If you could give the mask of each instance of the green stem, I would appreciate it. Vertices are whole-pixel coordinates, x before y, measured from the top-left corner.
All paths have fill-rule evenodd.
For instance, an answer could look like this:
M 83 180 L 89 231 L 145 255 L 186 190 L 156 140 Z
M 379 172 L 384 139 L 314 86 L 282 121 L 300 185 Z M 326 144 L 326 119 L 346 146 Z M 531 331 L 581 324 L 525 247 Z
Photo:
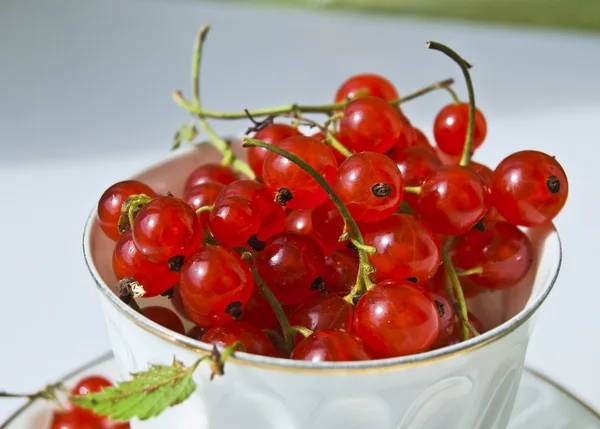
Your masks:
M 484 271 L 483 270 L 482 266 L 477 266 L 475 267 L 467 270 L 461 271 L 457 271 L 458 276 L 468 276 L 476 274 L 480 274 Z
M 346 157 L 350 157 L 353 153 L 348 149 L 338 140 L 337 140 L 331 132 L 327 133 L 326 141 L 331 147 Z
M 286 351 L 291 352 L 294 346 L 293 332 L 291 328 L 290 324 L 281 304 L 277 299 L 271 290 L 260 276 L 252 263 L 253 255 L 244 248 L 234 249 L 240 253 L 241 253 L 242 258 L 246 261 L 252 273 L 255 283 L 259 288 L 260 293 L 270 305 L 278 320 L 283 334 L 286 348 Z
M 307 328 L 300 326 L 292 326 L 290 329 L 294 332 L 301 334 L 305 338 L 306 338 L 313 334 L 314 332 Z
M 208 206 L 203 206 L 199 208 L 196 210 L 196 214 L 199 215 L 204 212 L 211 211 L 215 207 L 212 205 Z
M 57 383 L 46 386 L 43 390 L 32 394 L 11 393 L 0 391 L 0 398 L 14 398 L 27 399 L 30 401 L 34 401 L 38 399 L 42 399 L 51 401 L 55 403 L 60 410 L 65 410 L 57 395 L 57 391 L 63 390 L 62 383 Z
M 421 187 L 419 186 L 412 186 L 414 187 L 406 186 L 408 187 L 404 187 L 404 192 L 415 194 L 419 195 L 421 191 Z
M 192 65 L 192 75 L 193 97 L 193 101 L 195 106 L 200 107 L 199 90 L 200 86 L 199 81 L 199 73 L 202 55 L 203 45 L 207 35 L 210 29 L 210 25 L 204 25 L 201 29 L 197 36 L 195 44 Z
M 442 252 L 442 258 L 446 272 L 446 274 L 451 282 L 454 295 L 458 304 L 461 321 L 461 324 L 463 340 L 469 340 L 469 330 L 463 321 L 468 321 L 468 312 L 467 307 L 459 277 L 458 276 L 448 253 L 445 249 Z
M 468 92 L 469 106 L 469 111 L 468 128 L 462 155 L 459 165 L 468 166 L 470 161 L 472 148 L 475 120 L 475 98 L 473 86 L 469 71 L 472 66 L 456 52 L 450 48 L 440 43 L 432 41 L 428 41 L 427 46 L 428 48 L 442 52 L 453 60 L 458 64 L 462 71 L 465 79 Z
M 444 89 L 448 92 L 453 99 L 454 104 L 460 104 L 461 102 L 461 101 L 456 92 L 450 87 L 445 87 Z
M 337 110 L 343 109 L 351 100 L 345 102 L 325 105 L 305 105 L 291 104 L 270 108 L 247 111 L 253 117 L 269 116 L 295 112 L 302 113 L 321 113 L 328 114 Z M 206 118 L 221 119 L 243 119 L 248 117 L 246 111 L 238 112 L 220 112 L 208 110 L 195 106 L 191 103 L 184 100 L 184 103 L 180 105 L 192 113 Z M 390 101 L 390 104 L 397 106 L 398 105 L 412 100 L 433 91 L 445 88 L 452 85 L 455 81 L 452 79 L 446 79 L 427 86 L 399 99 Z
M 350 237 L 358 245 L 359 263 L 359 271 L 356 285 L 347 297 L 347 301 L 352 302 L 357 296 L 374 285 L 368 275 L 374 271 L 369 261 L 367 252 L 365 250 L 365 244 L 361 233 L 355 221 L 347 208 L 334 191 L 330 184 L 311 166 L 307 162 L 296 156 L 274 145 L 271 145 L 261 141 L 245 137 L 243 146 L 246 147 L 256 146 L 264 148 L 281 156 L 291 161 L 309 174 L 323 189 L 328 195 L 340 213 L 349 231 Z

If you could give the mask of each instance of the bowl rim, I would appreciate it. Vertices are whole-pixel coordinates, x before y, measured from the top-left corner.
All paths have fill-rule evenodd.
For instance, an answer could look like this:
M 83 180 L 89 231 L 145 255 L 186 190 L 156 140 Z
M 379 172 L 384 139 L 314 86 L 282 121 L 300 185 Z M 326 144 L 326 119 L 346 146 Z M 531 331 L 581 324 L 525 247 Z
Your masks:
M 240 352 L 236 352 L 228 358 L 228 362 L 242 365 L 287 372 L 320 373 L 343 373 L 354 374 L 365 372 L 395 371 L 429 364 L 472 352 L 503 338 L 520 327 L 536 313 L 553 288 L 559 274 L 562 263 L 562 242 L 554 224 L 551 224 L 558 246 L 558 259 L 555 271 L 544 286 L 542 291 L 517 314 L 502 324 L 474 338 L 447 347 L 412 355 L 376 360 L 345 362 L 315 362 L 263 356 Z M 201 355 L 210 355 L 213 346 L 167 329 L 144 317 L 123 302 L 104 282 L 93 264 L 91 256 L 91 236 L 92 228 L 97 220 L 97 207 L 94 207 L 86 221 L 83 237 L 83 256 L 89 272 L 102 296 L 119 312 L 136 325 L 147 332 L 165 341 Z M 170 153 L 148 167 L 137 172 L 133 177 L 148 173 L 159 165 L 180 157 L 185 157 L 197 148 L 191 145 Z

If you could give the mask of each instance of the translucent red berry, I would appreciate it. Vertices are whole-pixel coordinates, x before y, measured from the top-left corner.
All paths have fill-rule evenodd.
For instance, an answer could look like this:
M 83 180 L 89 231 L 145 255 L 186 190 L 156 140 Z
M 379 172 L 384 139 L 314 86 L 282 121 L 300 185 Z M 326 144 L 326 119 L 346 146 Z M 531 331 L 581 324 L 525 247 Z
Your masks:
M 154 263 L 161 264 L 169 262 L 171 266 L 175 264 L 181 264 L 181 260 L 199 247 L 202 239 L 202 230 L 199 219 L 194 210 L 184 201 L 174 197 L 167 196 L 154 199 L 140 210 L 135 219 L 132 230 L 135 247 L 145 258 Z M 174 271 L 178 269 L 172 267 Z
M 354 219 L 358 222 L 377 222 L 393 214 L 400 206 L 404 192 L 404 182 L 401 174 L 395 162 L 385 155 L 373 152 L 362 152 L 351 156 L 339 167 L 334 184 L 334 191 L 347 207 Z
M 104 429 L 102 420 L 91 418 L 87 416 L 75 409 L 72 410 L 64 411 L 54 411 L 50 425 L 50 429 Z
M 258 255 L 256 261 L 256 267 L 259 274 L 273 292 L 276 298 L 285 305 L 295 305 L 304 302 L 318 291 L 323 289 L 324 257 L 322 250 L 315 240 L 305 235 L 289 232 L 283 232 L 272 237 L 265 242 L 265 247 Z
M 488 192 L 491 192 L 493 181 L 493 172 L 490 168 L 485 165 L 478 163 L 474 161 L 469 162 L 469 167 L 479 174 L 483 181 L 485 187 Z
M 190 188 L 186 191 L 183 199 L 195 210 L 197 210 L 202 207 L 213 206 L 219 194 L 225 186 L 221 183 L 210 181 L 196 185 Z M 204 228 L 209 226 L 210 211 L 200 213 L 200 217 L 201 223 Z
M 335 97 L 335 102 L 339 103 L 356 98 L 358 96 L 371 96 L 381 98 L 390 101 L 395 100 L 399 98 L 397 91 L 392 83 L 387 79 L 382 76 L 375 74 L 359 74 L 351 77 L 344 82 L 339 88 Z
M 469 103 L 460 103 L 458 104 L 450 104 L 444 107 L 438 114 L 434 122 L 434 135 L 436 143 L 440 150 L 451 155 L 462 155 L 468 128 L 469 108 Z M 475 122 L 472 146 L 473 151 L 480 147 L 485 139 L 487 132 L 487 124 L 484 116 L 478 108 L 475 112 Z
M 269 339 L 260 328 L 254 326 L 248 323 L 242 322 L 237 322 L 233 321 L 221 326 L 213 327 L 204 334 L 202 341 L 209 344 L 217 346 L 219 349 L 223 349 L 238 341 L 242 343 L 245 352 L 265 356 L 275 356 L 275 348 Z
M 414 144 L 408 147 L 420 147 L 425 149 L 435 155 L 436 153 L 435 148 L 432 146 L 427 137 L 420 129 L 416 128 L 414 128 L 415 136 Z
M 469 168 L 456 165 L 457 166 L 445 166 L 435 171 L 427 177 L 422 186 L 419 197 L 417 210 L 425 222 L 429 224 L 436 233 L 451 236 L 464 234 L 472 228 L 485 214 L 490 204 L 490 197 L 479 174 Z
M 378 284 L 362 296 L 356 306 L 353 329 L 355 334 L 363 340 L 371 352 L 378 358 L 386 358 L 408 355 L 426 351 L 434 344 L 439 332 L 440 318 L 436 305 L 429 295 L 418 286 L 407 281 L 402 282 L 388 281 Z
M 276 123 L 268 125 L 258 131 L 253 137 L 255 139 L 267 143 L 276 145 L 282 140 L 289 137 L 302 135 L 296 128 L 289 125 Z M 247 152 L 248 162 L 255 174 L 259 177 L 263 177 L 263 167 L 266 156 L 269 152 L 267 149 L 259 147 L 250 147 Z
M 528 150 L 515 153 L 504 159 L 496 168 L 493 175 L 492 196 L 493 205 L 504 218 L 512 224 L 524 226 L 536 226 L 552 221 L 556 215 L 560 212 L 568 197 L 568 180 L 562 167 L 553 157 L 541 152 Z
M 370 354 L 366 349 L 362 340 L 352 333 L 341 331 L 327 330 L 325 331 L 319 331 L 314 333 L 299 343 L 294 349 L 290 357 L 295 360 L 305 360 L 315 362 L 327 362 L 333 361 L 337 362 L 370 360 L 372 358 Z
M 103 388 L 112 386 L 113 385 L 111 381 L 102 376 L 96 375 L 90 375 L 79 380 L 75 386 L 71 389 L 70 394 L 75 396 L 101 392 Z M 108 419 L 104 417 L 96 415 L 92 411 L 85 409 L 73 404 L 73 412 L 81 414 L 80 419 L 83 420 L 94 420 L 100 423 L 107 424 L 109 423 Z M 79 429 L 79 426 L 74 426 L 73 429 Z
M 455 334 L 455 331 L 461 329 L 457 324 L 457 317 L 451 302 L 445 293 L 429 292 L 430 295 L 436 305 L 440 319 L 439 333 L 435 342 L 431 347 L 432 349 L 436 349 L 447 346 Z
M 251 296 L 243 311 L 241 320 L 262 329 L 268 329 L 272 330 L 276 328 L 278 324 L 277 318 L 271 306 L 265 298 L 260 295 L 259 288 L 255 287 Z
M 325 287 L 330 294 L 335 294 L 344 295 L 348 294 L 356 283 L 359 269 L 359 261 L 357 253 L 353 250 L 347 248 L 335 250 L 325 257 L 325 268 L 323 276 Z
M 343 142 L 347 148 L 355 152 L 369 151 L 381 153 L 386 153 L 397 143 L 405 129 L 404 124 L 397 109 L 381 98 L 368 96 L 358 98 L 348 104 L 344 110 L 342 119 L 340 120 L 339 131 L 344 137 Z
M 269 153 L 266 158 L 263 169 L 263 179 L 266 186 L 272 193 L 277 202 L 291 209 L 308 209 L 316 207 L 328 198 L 327 194 L 317 182 L 307 172 L 291 161 L 274 153 Z M 319 140 L 304 136 L 295 136 L 283 140 L 276 146 L 301 158 L 312 167 L 329 183 L 333 183 L 337 167 L 337 162 L 330 148 Z
M 218 326 L 237 319 L 242 315 L 243 309 L 250 298 L 254 287 L 254 282 L 249 267 L 236 252 L 221 246 L 209 246 L 202 247 L 186 259 L 182 268 L 179 286 L 186 313 L 195 324 L 202 327 Z
M 134 244 L 131 231 L 127 231 L 121 237 L 114 248 L 112 262 L 113 271 L 118 280 L 128 277 L 132 278 L 141 284 L 145 291 L 144 297 L 153 297 L 163 293 L 175 285 L 179 277 L 179 274 L 170 270 L 167 264 L 154 264 L 147 260 L 137 249 Z
M 159 306 L 150 306 L 145 308 L 141 311 L 145 317 L 167 329 L 168 329 L 183 335 L 185 332 L 185 330 L 182 322 L 178 315 L 170 309 L 165 307 Z
M 388 279 L 402 281 L 408 278 L 413 278 L 420 282 L 424 282 L 435 274 L 441 261 L 440 245 L 436 235 L 429 226 L 415 216 L 408 214 L 395 214 L 376 224 L 363 226 L 362 231 L 365 244 L 376 248 L 375 254 L 369 255 L 369 259 L 375 270 L 371 276 L 377 283 Z
M 117 225 L 121 212 L 122 204 L 132 195 L 144 194 L 152 198 L 156 197 L 156 193 L 148 186 L 141 182 L 133 180 L 128 180 L 114 184 L 105 191 L 101 197 L 98 204 L 97 212 L 99 224 L 104 233 L 110 238 L 115 241 L 119 240 L 120 234 Z
M 184 189 L 186 193 L 191 188 L 195 186 L 209 181 L 219 183 L 226 185 L 240 179 L 239 175 L 228 166 L 226 166 L 219 164 L 210 163 L 202 165 L 191 173 L 186 181 Z
M 506 222 L 485 222 L 483 230 L 475 229 L 459 237 L 452 249 L 452 260 L 456 268 L 460 271 L 464 271 L 480 267 L 481 273 L 469 275 L 470 280 L 485 287 L 495 289 L 503 289 L 514 285 L 525 277 L 531 266 L 533 259 L 533 249 L 529 238 L 519 229 L 515 226 Z
M 339 242 L 339 238 L 343 234 L 344 226 L 344 221 L 339 211 L 331 200 L 327 200 L 313 210 L 311 218 L 314 232 L 319 241 L 330 248 L 335 248 L 344 247 L 344 244 Z
M 312 331 L 331 330 L 342 330 L 350 332 L 352 327 L 353 315 L 353 306 L 340 295 L 326 294 L 320 294 L 310 299 L 296 308 L 289 316 L 289 322 L 291 326 L 298 326 L 306 328 Z M 296 342 L 301 341 L 302 337 L 299 333 L 296 337 Z

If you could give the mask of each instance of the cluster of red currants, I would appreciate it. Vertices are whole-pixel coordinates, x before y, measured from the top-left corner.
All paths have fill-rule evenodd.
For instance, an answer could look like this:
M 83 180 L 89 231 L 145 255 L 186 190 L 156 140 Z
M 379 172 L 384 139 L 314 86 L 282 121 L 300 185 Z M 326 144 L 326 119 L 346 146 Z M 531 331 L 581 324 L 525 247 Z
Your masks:
M 295 124 L 276 122 L 273 116 L 255 127 L 246 157 L 257 179 L 243 179 L 228 165 L 204 164 L 189 175 L 183 196 L 158 196 L 149 186 L 133 180 L 112 185 L 99 200 L 98 219 L 105 234 L 116 241 L 112 263 L 117 278 L 135 280 L 148 297 L 169 293 L 178 312 L 197 326 L 188 335 L 221 348 L 239 341 L 247 353 L 316 361 L 346 361 L 388 358 L 419 353 L 453 344 L 482 332 L 484 328 L 465 308 L 465 299 L 485 291 L 511 288 L 524 278 L 532 264 L 533 250 L 529 238 L 519 227 L 532 227 L 551 222 L 565 204 L 569 188 L 564 171 L 554 158 L 538 151 L 521 151 L 508 156 L 493 170 L 469 159 L 486 138 L 486 119 L 477 108 L 469 128 L 470 103 L 454 102 L 441 109 L 434 122 L 435 148 L 420 129 L 415 128 L 398 107 L 398 92 L 388 80 L 376 75 L 356 75 L 339 87 L 335 102 L 343 106 L 312 136 L 303 135 Z M 175 312 L 161 306 L 141 310 L 147 317 L 183 334 L 184 326 Z
M 90 411 L 84 409 L 74 405 L 68 410 L 55 410 L 50 425 L 50 429 L 126 429 L 130 428 L 130 424 L 126 422 L 112 422 L 106 417 L 98 416 Z M 87 376 L 79 381 L 75 387 L 69 392 L 73 395 L 84 395 L 90 393 L 100 392 L 102 388 L 112 386 L 111 382 L 105 378 L 100 376 Z

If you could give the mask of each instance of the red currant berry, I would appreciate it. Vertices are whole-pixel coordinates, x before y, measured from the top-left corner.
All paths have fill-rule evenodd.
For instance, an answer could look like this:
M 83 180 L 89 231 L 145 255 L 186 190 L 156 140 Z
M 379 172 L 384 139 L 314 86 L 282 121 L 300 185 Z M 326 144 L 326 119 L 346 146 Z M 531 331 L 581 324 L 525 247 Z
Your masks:
M 488 192 L 491 192 L 493 181 L 493 171 L 488 167 L 482 164 L 478 163 L 474 161 L 470 161 L 469 167 L 479 174 L 483 181 L 485 187 Z
M 138 251 L 134 244 L 131 231 L 127 231 L 121 236 L 114 249 L 112 261 L 113 270 L 118 280 L 128 277 L 134 279 L 142 285 L 146 293 L 144 297 L 153 297 L 163 293 L 175 285 L 179 277 L 179 274 L 170 270 L 167 264 L 154 264 L 145 259 L 142 254 Z
M 373 152 L 362 152 L 351 156 L 339 167 L 334 184 L 334 190 L 347 207 L 354 219 L 358 222 L 377 222 L 390 216 L 400 207 L 404 190 L 404 182 L 401 174 L 395 162 L 385 155 Z
M 401 173 L 404 180 L 404 185 L 408 187 L 420 187 L 428 176 L 433 172 L 442 166 L 441 161 L 431 152 L 421 147 L 411 147 L 399 151 L 395 151 L 389 156 L 396 162 L 397 166 Z M 404 195 L 404 199 L 409 206 L 417 211 L 418 195 L 406 192 Z
M 327 200 L 313 210 L 311 218 L 314 232 L 319 242 L 328 247 L 329 248 L 337 248 L 344 247 L 344 244 L 339 242 L 339 238 L 343 234 L 344 226 L 344 221 L 338 209 L 331 200 Z
M 184 199 L 195 211 L 202 207 L 209 206 L 213 206 L 219 194 L 226 185 L 216 182 L 208 181 L 192 187 L 185 192 Z M 209 226 L 210 213 L 209 211 L 200 213 L 200 218 L 202 226 Z
M 266 356 L 270 356 L 274 357 L 276 354 L 274 346 L 262 330 L 248 323 L 234 321 L 221 326 L 214 327 L 207 331 L 203 337 L 202 341 L 209 344 L 217 346 L 219 349 L 223 349 L 231 345 L 237 341 L 241 342 L 244 347 L 244 351 L 248 353 Z
M 267 143 L 276 145 L 284 139 L 294 136 L 302 135 L 297 129 L 286 124 L 271 124 L 263 128 L 256 133 L 253 138 Z M 259 147 L 250 147 L 247 154 L 248 162 L 255 174 L 259 177 L 263 177 L 263 168 L 265 159 L 269 152 L 267 149 Z
M 343 142 L 348 149 L 356 152 L 369 151 L 381 153 L 386 153 L 398 142 L 402 134 L 407 132 L 403 121 L 397 109 L 381 98 L 367 96 L 358 98 L 348 104 L 344 110 L 339 127 L 340 132 L 344 137 Z
M 132 230 L 134 245 L 142 255 L 151 262 L 158 264 L 170 262 L 171 270 L 178 271 L 173 265 L 181 264 L 181 260 L 199 247 L 202 239 L 202 230 L 199 219 L 194 210 L 184 201 L 174 197 L 167 196 L 156 198 L 141 209 L 135 219 Z
M 485 214 L 489 206 L 489 194 L 486 190 L 482 178 L 473 170 L 467 167 L 457 166 L 444 166 L 428 176 L 422 186 L 419 196 L 418 205 L 416 209 L 425 222 L 429 224 L 436 233 L 451 236 L 464 234 L 472 228 Z
M 504 218 L 512 224 L 524 226 L 533 226 L 540 225 L 553 220 L 565 204 L 568 194 L 568 180 L 562 167 L 553 157 L 541 152 L 528 150 L 515 153 L 504 159 L 496 168 L 493 175 L 492 196 L 493 205 Z
M 104 233 L 110 238 L 115 241 L 119 240 L 120 234 L 117 225 L 120 217 L 122 204 L 132 195 L 144 194 L 152 198 L 156 197 L 156 193 L 148 186 L 141 182 L 133 180 L 129 180 L 114 184 L 105 191 L 99 200 L 97 212 L 99 224 Z
M 325 283 L 325 288 L 332 294 L 345 295 L 349 293 L 357 281 L 359 266 L 359 260 L 356 252 L 350 249 L 339 249 L 330 253 L 325 259 L 325 270 L 323 275 L 323 279 Z
M 50 424 L 50 429 L 103 429 L 103 423 L 101 420 L 92 418 L 80 412 L 76 409 L 66 411 L 54 411 L 51 423 Z
M 289 232 L 283 232 L 272 237 L 266 241 L 264 250 L 259 253 L 256 260 L 256 267 L 259 274 L 266 283 L 272 290 L 276 298 L 285 305 L 293 305 L 302 303 L 314 295 L 316 291 L 323 289 L 324 257 L 322 250 L 315 240 L 307 236 Z
M 446 294 L 446 281 L 445 268 L 442 262 L 434 276 L 426 283 L 421 284 L 422 287 L 429 292 L 444 295 Z M 461 288 L 466 299 L 476 297 L 487 290 L 475 283 L 469 278 L 470 276 L 460 277 Z
M 440 245 L 436 235 L 429 226 L 415 216 L 408 214 L 396 214 L 376 224 L 371 224 L 363 227 L 363 236 L 366 245 L 376 247 L 376 253 L 368 257 L 375 270 L 371 276 L 377 283 L 388 279 L 402 281 L 408 278 L 415 278 L 419 282 L 423 282 L 433 276 L 440 265 L 441 257 Z
M 339 88 L 335 97 L 335 103 L 341 103 L 358 97 L 369 96 L 377 97 L 389 101 L 397 100 L 399 97 L 396 89 L 392 83 L 387 79 L 377 74 L 359 74 L 351 77 L 344 82 Z
M 254 288 L 252 295 L 245 307 L 242 315 L 241 320 L 262 329 L 267 329 L 272 330 L 276 328 L 278 324 L 278 320 L 271 306 L 265 298 L 261 296 L 258 288 Z
M 72 388 L 70 394 L 74 396 L 84 395 L 101 392 L 103 388 L 112 386 L 113 384 L 109 380 L 104 377 L 96 375 L 92 375 L 83 378 Z M 73 408 L 72 412 L 80 412 L 82 420 L 95 420 L 98 422 L 108 422 L 108 419 L 102 416 L 98 416 L 91 411 L 77 406 L 73 404 Z M 79 427 L 75 428 L 79 429 Z
M 347 301 L 341 296 L 329 294 L 320 294 L 310 299 L 296 308 L 290 315 L 288 319 L 291 326 L 298 326 L 306 328 L 312 331 L 331 330 L 342 330 L 350 332 L 352 327 L 353 315 L 354 306 Z M 297 334 L 296 339 L 297 344 L 302 338 L 302 334 Z
M 387 281 L 378 284 L 361 297 L 355 308 L 354 333 L 363 340 L 371 352 L 380 358 L 387 358 L 408 355 L 423 352 L 429 349 L 437 338 L 439 332 L 440 318 L 436 305 L 428 294 L 418 286 L 407 281 L 401 282 Z
M 434 122 L 434 135 L 437 146 L 444 152 L 451 155 L 462 155 L 468 128 L 469 108 L 469 103 L 460 103 L 458 104 L 450 104 L 444 107 L 438 114 Z M 484 115 L 476 108 L 475 115 L 475 120 L 472 147 L 473 151 L 480 147 L 485 139 L 487 131 L 487 124 Z
M 427 137 L 420 129 L 416 128 L 414 128 L 415 133 L 415 137 L 414 144 L 409 146 L 410 147 L 419 147 L 423 148 L 427 150 L 433 154 L 436 155 L 436 151 L 434 147 L 432 146 Z
M 436 305 L 440 319 L 440 329 L 436 340 L 431 348 L 436 349 L 447 346 L 449 342 L 456 332 L 454 331 L 461 328 L 457 326 L 457 317 L 452 304 L 445 293 L 429 292 L 430 295 Z
M 142 312 L 145 317 L 167 329 L 168 329 L 183 335 L 185 331 L 182 321 L 176 313 L 168 308 L 160 306 L 151 306 L 143 309 Z
M 239 318 L 245 305 L 249 300 L 254 287 L 252 275 L 248 266 L 237 253 L 222 246 L 204 246 L 187 258 L 182 268 L 179 286 L 186 313 L 195 324 L 201 327 L 211 327 L 221 325 Z
M 371 356 L 367 351 L 362 340 L 352 333 L 342 331 L 328 330 L 316 332 L 303 340 L 295 347 L 291 354 L 291 359 L 298 360 L 305 360 L 315 362 L 330 362 L 357 361 L 370 360 Z
M 344 155 L 337 150 L 331 146 L 331 150 L 335 157 L 338 164 L 339 165 L 345 161 L 347 157 L 348 156 Z M 324 143 L 326 142 L 326 136 L 321 132 L 317 132 L 317 133 L 311 136 L 311 137 L 320 141 Z M 333 136 L 343 145 L 345 144 L 341 141 L 341 136 Z
M 239 178 L 238 174 L 231 169 L 230 167 L 218 164 L 204 164 L 192 172 L 186 181 L 184 190 L 186 192 L 193 187 L 206 182 L 214 182 L 226 185 L 240 179 Z
M 461 322 L 457 316 L 456 320 L 456 324 L 453 335 L 450 337 L 448 345 L 451 345 L 459 343 L 463 341 L 462 337 Z M 486 333 L 486 331 L 483 325 L 479 319 L 469 312 L 468 315 L 468 320 L 472 327 L 480 334 Z M 474 338 L 474 335 L 469 331 L 469 339 Z
M 471 281 L 485 287 L 495 289 L 507 288 L 516 284 L 526 275 L 530 268 L 533 260 L 533 249 L 529 238 L 515 226 L 506 222 L 492 222 L 484 224 L 484 231 L 476 229 L 470 231 L 459 238 L 452 250 L 452 260 L 456 268 L 460 271 L 464 271 L 479 267 L 482 273 L 469 275 Z
M 322 188 L 308 173 L 292 162 L 285 158 L 274 153 L 269 153 L 265 160 L 263 171 L 263 177 L 265 185 L 275 196 L 275 200 L 282 205 L 292 209 L 308 209 L 313 208 L 325 201 L 328 197 L 326 193 Z M 329 147 L 318 140 L 304 136 L 295 136 L 283 140 L 276 146 L 301 158 L 317 171 L 329 184 L 333 183 L 337 167 L 337 162 L 334 155 Z
M 312 210 L 290 210 L 286 216 L 286 231 L 295 232 L 306 235 L 310 236 L 314 236 L 312 225 Z

